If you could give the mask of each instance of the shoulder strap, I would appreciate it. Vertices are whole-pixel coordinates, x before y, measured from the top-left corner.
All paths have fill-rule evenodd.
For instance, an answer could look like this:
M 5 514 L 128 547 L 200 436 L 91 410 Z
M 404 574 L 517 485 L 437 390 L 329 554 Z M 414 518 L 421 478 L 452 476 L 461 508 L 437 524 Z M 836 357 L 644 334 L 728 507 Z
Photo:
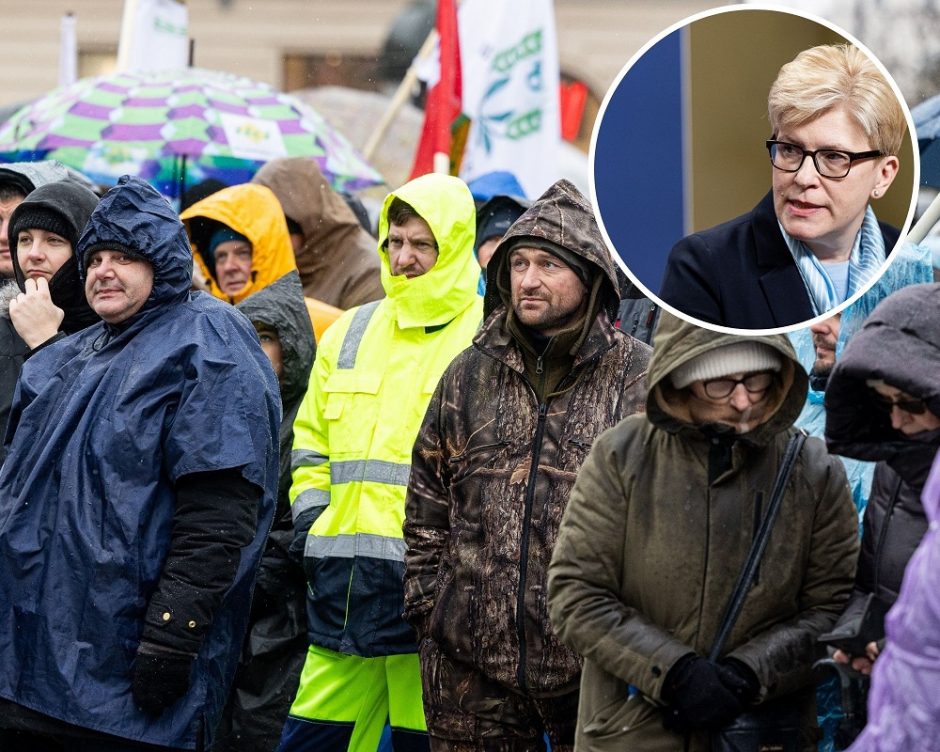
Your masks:
M 790 440 L 775 479 L 769 505 L 727 606 L 719 629 L 709 654 L 709 660 L 716 661 L 720 655 L 743 606 L 745 598 L 763 554 L 780 507 L 786 485 L 792 469 L 806 439 L 806 433 L 800 429 Z

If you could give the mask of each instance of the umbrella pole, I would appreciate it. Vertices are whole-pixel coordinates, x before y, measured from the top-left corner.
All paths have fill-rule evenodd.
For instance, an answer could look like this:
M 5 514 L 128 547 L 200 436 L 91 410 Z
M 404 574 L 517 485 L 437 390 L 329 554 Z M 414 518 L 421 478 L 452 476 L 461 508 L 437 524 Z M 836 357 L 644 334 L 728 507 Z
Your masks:
M 920 218 L 910 230 L 906 239 L 913 243 L 918 244 L 922 242 L 940 218 L 940 193 L 931 203 Z
M 181 207 L 184 196 L 186 183 L 187 159 L 187 155 L 184 154 L 180 156 L 178 173 L 179 177 L 178 186 L 178 199 Z

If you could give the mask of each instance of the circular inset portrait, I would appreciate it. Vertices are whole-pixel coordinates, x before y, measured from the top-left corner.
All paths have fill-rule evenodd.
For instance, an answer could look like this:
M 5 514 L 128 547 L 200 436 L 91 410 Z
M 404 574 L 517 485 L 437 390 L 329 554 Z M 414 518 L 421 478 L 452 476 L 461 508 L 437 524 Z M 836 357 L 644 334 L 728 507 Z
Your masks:
M 859 41 L 822 20 L 778 9 L 732 6 L 692 17 L 656 37 L 628 63 L 606 96 L 594 129 L 592 148 L 592 196 L 601 230 L 629 276 L 644 293 L 683 319 L 727 332 L 785 332 L 835 314 L 863 294 L 889 266 L 893 251 L 913 215 L 919 169 L 912 143 L 910 112 L 886 69 Z

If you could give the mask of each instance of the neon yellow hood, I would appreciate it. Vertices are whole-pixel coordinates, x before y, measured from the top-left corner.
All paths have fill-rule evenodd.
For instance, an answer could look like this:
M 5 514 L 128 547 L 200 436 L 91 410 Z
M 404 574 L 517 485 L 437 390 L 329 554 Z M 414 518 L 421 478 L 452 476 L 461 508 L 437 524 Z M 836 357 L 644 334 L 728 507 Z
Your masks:
M 217 298 L 235 304 L 297 268 L 283 210 L 274 193 L 267 187 L 255 184 L 241 184 L 223 189 L 188 208 L 181 215 L 193 248 L 195 262 L 209 281 L 211 293 Z M 199 226 L 198 218 L 206 218 L 220 222 L 248 238 L 252 245 L 252 275 L 248 284 L 232 297 L 218 287 L 213 271 L 209 270 L 202 255 L 200 246 L 208 243 L 209 233 Z
M 382 266 L 381 273 L 382 285 L 394 309 L 394 315 L 400 328 L 443 325 L 452 320 L 477 300 L 477 283 L 480 271 L 473 252 L 476 218 L 475 206 L 469 189 L 460 178 L 438 174 L 427 174 L 409 182 L 386 197 L 379 220 L 379 251 Z M 426 274 L 412 279 L 391 274 L 388 255 L 383 247 L 388 235 L 388 208 L 395 197 L 409 204 L 428 224 L 437 242 L 439 255 L 435 264 Z

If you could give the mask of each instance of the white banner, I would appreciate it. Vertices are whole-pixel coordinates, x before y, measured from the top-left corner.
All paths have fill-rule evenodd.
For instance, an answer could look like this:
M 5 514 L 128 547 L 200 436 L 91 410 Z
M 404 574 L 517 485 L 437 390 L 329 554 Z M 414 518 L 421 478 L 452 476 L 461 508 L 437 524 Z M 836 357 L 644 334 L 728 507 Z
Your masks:
M 141 72 L 185 68 L 189 62 L 188 15 L 186 6 L 176 0 L 125 0 L 124 15 L 118 54 L 118 70 L 124 72 Z
M 552 0 L 528 0 L 524 2 L 493 2 L 489 0 L 463 0 L 458 10 L 463 92 L 463 111 L 472 120 L 460 176 L 468 181 L 488 172 L 500 170 L 513 173 L 531 198 L 537 197 L 559 178 L 558 157 L 561 143 L 560 122 L 558 49 Z

